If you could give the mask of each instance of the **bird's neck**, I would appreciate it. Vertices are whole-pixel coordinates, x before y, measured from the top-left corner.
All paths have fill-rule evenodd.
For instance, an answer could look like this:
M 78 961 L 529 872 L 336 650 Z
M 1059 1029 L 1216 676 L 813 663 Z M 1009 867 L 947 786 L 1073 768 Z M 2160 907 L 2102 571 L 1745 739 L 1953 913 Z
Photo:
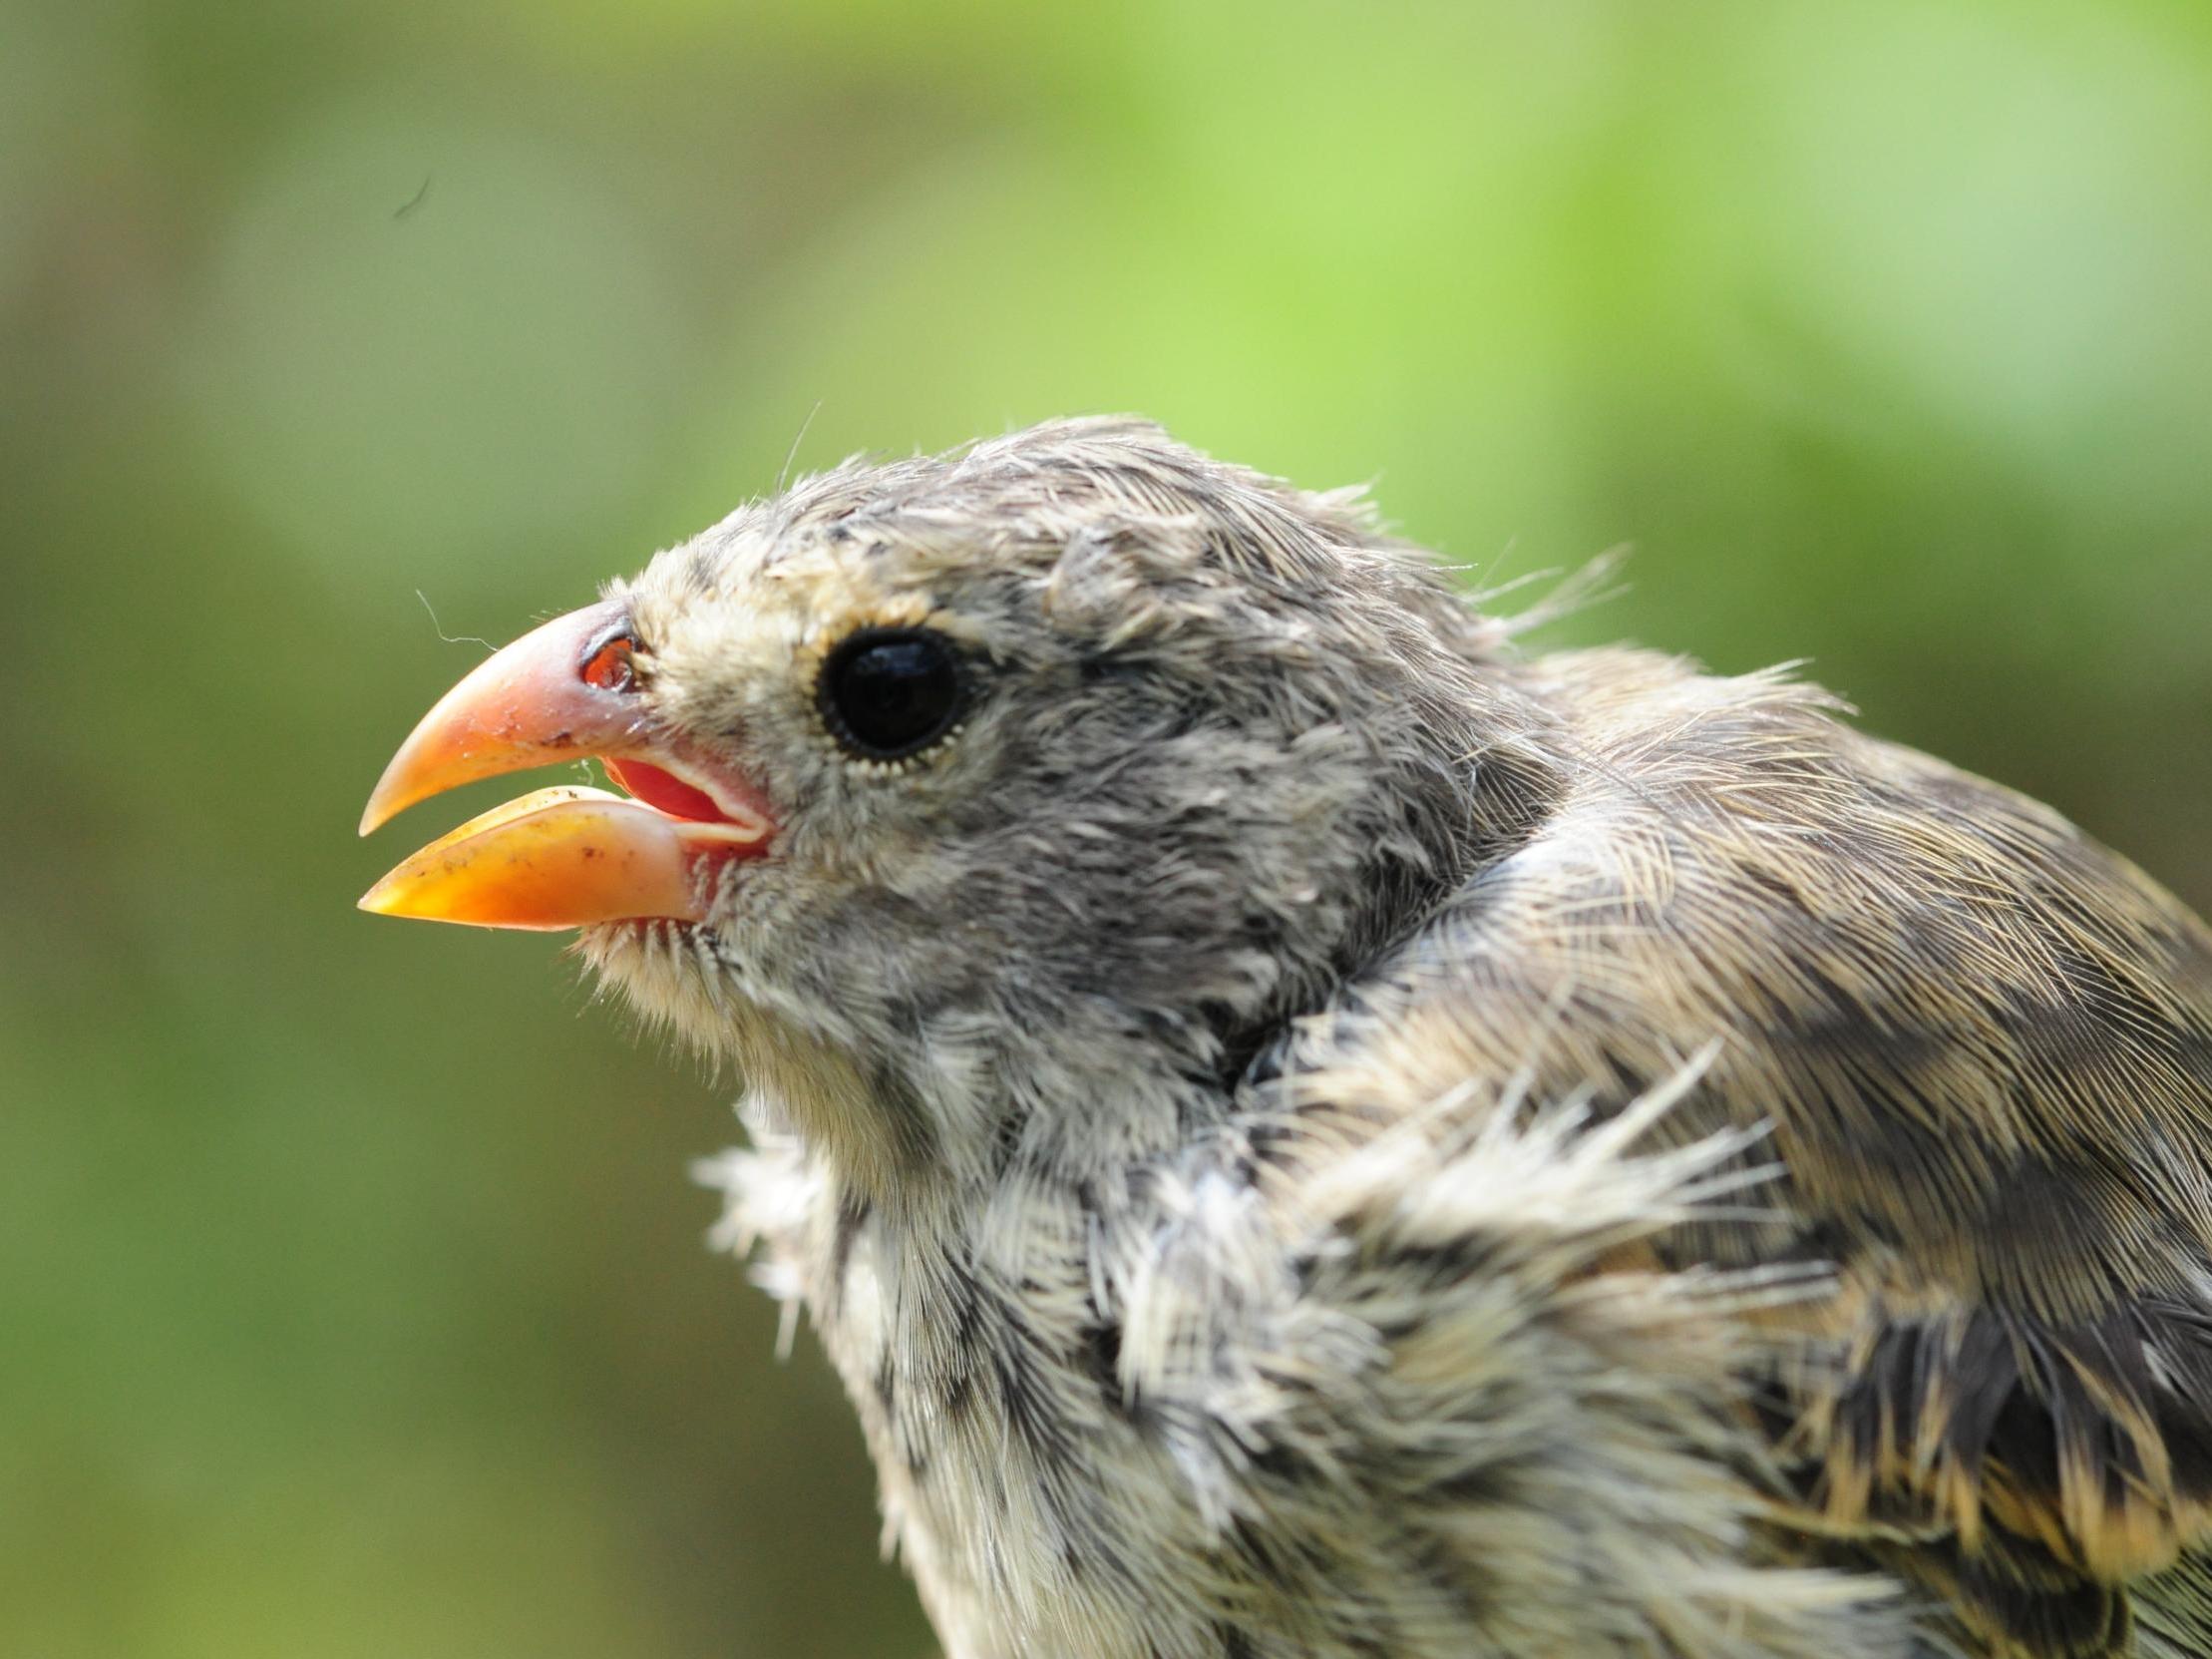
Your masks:
M 1142 1168 L 1174 1158 L 1230 1115 L 1237 1078 L 1251 1049 L 1234 1049 L 1217 1034 L 1164 1013 L 1138 1027 L 1125 1007 L 1107 1011 L 1063 1010 L 1052 1022 L 1005 1028 L 982 1065 L 969 1056 L 908 1074 L 908 1085 L 941 1135 L 927 1170 L 907 1169 L 893 1192 L 874 1194 L 890 1208 L 917 1202 L 924 1213 L 976 1215 L 1004 1188 L 1060 1192 L 1118 1189 Z
M 957 1220 L 985 1214 L 995 1193 L 1009 1186 L 1035 1191 L 1111 1190 L 1137 1169 L 1172 1157 L 1230 1115 L 1238 1073 L 1267 1033 L 1240 1034 L 1236 1044 L 1197 1015 L 1080 995 L 1042 995 L 1023 1013 L 959 1004 L 857 1026 L 774 1014 L 746 1008 L 736 1056 L 751 1088 L 745 1114 L 759 1140 L 792 1146 L 808 1169 L 810 1187 L 849 1207 L 861 1207 L 919 1240 L 958 1233 Z
M 732 1155 L 708 1174 L 730 1194 L 728 1233 L 740 1245 L 764 1244 L 778 1277 L 767 1282 L 776 1295 L 803 1302 L 877 1439 L 926 1402 L 927 1394 L 894 1400 L 894 1392 L 919 1388 L 957 1392 L 992 1344 L 1015 1339 L 1042 1363 L 1082 1370 L 1096 1332 L 1119 1328 L 1124 1282 L 1145 1241 L 1157 1235 L 1167 1194 L 1183 1191 L 1219 1136 L 1209 1130 L 1229 1115 L 1229 1096 L 1174 1078 L 1145 1076 L 1139 1068 L 1114 1079 L 1029 1078 L 1022 1086 L 1068 1091 L 1069 1118 L 1029 1106 L 1000 1139 L 994 1156 L 957 1173 L 946 1163 L 892 1179 L 816 1140 L 788 1132 L 788 1117 L 757 1092 L 746 1111 L 757 1150 Z M 963 1099 L 949 1109 L 974 1111 L 977 1102 Z

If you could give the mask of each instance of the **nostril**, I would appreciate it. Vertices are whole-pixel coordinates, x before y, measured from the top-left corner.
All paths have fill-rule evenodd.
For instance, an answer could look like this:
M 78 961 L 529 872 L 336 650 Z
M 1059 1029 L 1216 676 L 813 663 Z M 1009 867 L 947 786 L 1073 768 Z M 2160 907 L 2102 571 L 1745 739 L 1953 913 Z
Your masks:
M 598 689 L 620 692 L 634 691 L 637 682 L 633 659 L 636 641 L 625 628 L 600 637 L 587 646 L 578 669 L 579 678 Z

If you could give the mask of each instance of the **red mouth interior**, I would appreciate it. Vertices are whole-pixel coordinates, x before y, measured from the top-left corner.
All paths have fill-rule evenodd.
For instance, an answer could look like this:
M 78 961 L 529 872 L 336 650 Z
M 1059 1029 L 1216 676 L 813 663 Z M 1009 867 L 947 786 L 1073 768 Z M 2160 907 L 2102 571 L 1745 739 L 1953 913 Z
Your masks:
M 617 786 L 633 797 L 658 810 L 678 818 L 704 822 L 734 822 L 708 794 L 660 768 L 639 760 L 602 758 L 602 764 Z

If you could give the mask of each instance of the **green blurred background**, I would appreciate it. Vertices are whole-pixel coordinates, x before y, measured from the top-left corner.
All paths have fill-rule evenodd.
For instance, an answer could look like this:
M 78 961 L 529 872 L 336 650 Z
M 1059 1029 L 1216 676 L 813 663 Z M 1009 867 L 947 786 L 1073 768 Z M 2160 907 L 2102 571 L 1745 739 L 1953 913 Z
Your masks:
M 1636 543 L 1632 592 L 1555 634 L 1640 637 L 1737 669 L 1804 655 L 1873 725 L 2050 798 L 2204 906 L 2212 885 L 2212 13 L 2200 2 L 1424 4 L 810 4 L 82 0 L 0 12 L 0 478 L 10 678 L 0 895 L 0 1651 L 21 1656 L 922 1656 L 929 1646 L 902 1579 L 880 1564 L 859 1439 L 811 1342 L 774 1364 L 774 1311 L 702 1242 L 716 1206 L 685 1168 L 735 1135 L 719 1088 L 637 1042 L 545 938 L 393 926 L 354 914 L 352 897 L 413 844 L 512 789 L 496 783 L 363 846 L 352 820 L 389 748 L 481 648 L 438 632 L 506 638 L 773 483 L 811 410 L 799 463 L 945 443 L 1065 411 L 1149 411 L 1201 446 L 1323 485 L 1372 478 L 1396 521 L 1493 582 Z

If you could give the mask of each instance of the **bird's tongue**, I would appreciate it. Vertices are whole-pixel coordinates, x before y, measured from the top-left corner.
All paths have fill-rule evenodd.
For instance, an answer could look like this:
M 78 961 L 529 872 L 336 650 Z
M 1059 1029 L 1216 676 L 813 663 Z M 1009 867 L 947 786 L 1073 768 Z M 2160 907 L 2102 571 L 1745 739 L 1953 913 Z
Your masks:
M 640 760 L 602 757 L 601 763 L 614 782 L 630 796 L 674 817 L 701 822 L 731 822 L 729 818 L 708 794 L 656 766 Z

